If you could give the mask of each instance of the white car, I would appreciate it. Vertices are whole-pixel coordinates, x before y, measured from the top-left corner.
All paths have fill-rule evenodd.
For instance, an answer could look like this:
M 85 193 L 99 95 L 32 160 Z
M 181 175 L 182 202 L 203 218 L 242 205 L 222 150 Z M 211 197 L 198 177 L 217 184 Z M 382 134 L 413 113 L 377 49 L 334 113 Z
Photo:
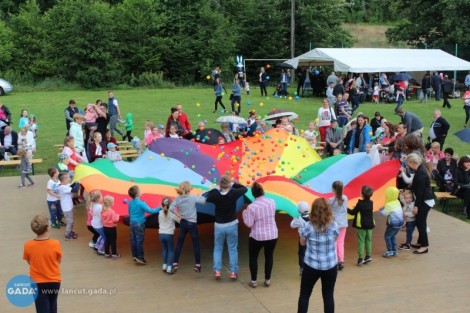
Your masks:
M 10 93 L 12 92 L 13 88 L 12 84 L 5 80 L 1 78 L 0 79 L 0 96 L 5 94 Z

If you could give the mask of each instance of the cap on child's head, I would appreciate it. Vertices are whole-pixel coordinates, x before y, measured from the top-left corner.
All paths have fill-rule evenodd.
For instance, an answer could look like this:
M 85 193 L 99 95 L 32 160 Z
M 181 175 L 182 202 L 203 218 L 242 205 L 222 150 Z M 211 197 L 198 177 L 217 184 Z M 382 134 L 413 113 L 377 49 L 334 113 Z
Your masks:
M 108 150 L 109 149 L 112 149 L 117 147 L 116 144 L 115 144 L 111 142 L 110 141 L 107 145 Z
M 302 201 L 298 203 L 298 212 L 302 215 L 308 214 L 310 209 L 308 202 Z
M 157 125 L 158 129 L 164 129 L 165 128 L 163 124 L 159 124 Z
M 60 153 L 58 157 L 58 160 L 61 161 L 62 161 L 69 158 L 68 154 L 64 153 Z

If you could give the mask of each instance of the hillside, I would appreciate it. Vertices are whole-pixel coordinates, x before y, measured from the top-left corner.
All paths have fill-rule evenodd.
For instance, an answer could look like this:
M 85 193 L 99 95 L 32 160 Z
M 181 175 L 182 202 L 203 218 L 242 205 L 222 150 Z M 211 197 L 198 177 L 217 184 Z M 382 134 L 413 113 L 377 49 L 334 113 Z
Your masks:
M 356 43 L 355 43 L 353 47 L 360 48 L 390 48 L 396 46 L 389 44 L 386 38 L 385 33 L 387 26 L 370 24 L 358 24 L 344 23 L 342 26 L 343 28 L 351 33 Z

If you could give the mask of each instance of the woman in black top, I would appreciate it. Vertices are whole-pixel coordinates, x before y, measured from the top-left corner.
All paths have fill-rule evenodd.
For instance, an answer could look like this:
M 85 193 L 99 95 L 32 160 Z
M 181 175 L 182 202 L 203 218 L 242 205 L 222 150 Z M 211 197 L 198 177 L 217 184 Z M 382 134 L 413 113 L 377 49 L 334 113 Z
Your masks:
M 456 196 L 464 200 L 464 214 L 466 214 L 468 219 L 470 216 L 470 173 L 470 156 L 464 156 L 460 158 L 454 179 L 454 188 Z

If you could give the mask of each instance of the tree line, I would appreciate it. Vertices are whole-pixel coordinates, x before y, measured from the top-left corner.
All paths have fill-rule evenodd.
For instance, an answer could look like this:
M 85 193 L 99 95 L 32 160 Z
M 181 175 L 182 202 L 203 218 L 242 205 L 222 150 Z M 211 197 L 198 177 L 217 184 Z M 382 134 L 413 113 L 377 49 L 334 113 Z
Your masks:
M 235 66 L 235 55 L 241 55 L 246 59 L 288 59 L 291 54 L 290 40 L 291 30 L 291 1 L 295 2 L 295 56 L 317 47 L 351 47 L 354 42 L 351 35 L 341 27 L 343 21 L 385 23 L 391 25 L 387 33 L 388 40 L 393 43 L 404 43 L 411 47 L 439 48 L 456 43 L 467 47 L 470 42 L 470 26 L 465 22 L 470 14 L 470 2 L 466 0 L 221 0 L 1 0 L 0 5 L 0 75 L 26 81 L 34 82 L 56 78 L 88 88 L 96 88 L 121 84 L 135 86 L 158 85 L 168 82 L 175 84 L 192 84 L 204 81 L 216 64 L 230 70 Z M 465 51 L 458 56 L 469 59 L 470 51 Z

